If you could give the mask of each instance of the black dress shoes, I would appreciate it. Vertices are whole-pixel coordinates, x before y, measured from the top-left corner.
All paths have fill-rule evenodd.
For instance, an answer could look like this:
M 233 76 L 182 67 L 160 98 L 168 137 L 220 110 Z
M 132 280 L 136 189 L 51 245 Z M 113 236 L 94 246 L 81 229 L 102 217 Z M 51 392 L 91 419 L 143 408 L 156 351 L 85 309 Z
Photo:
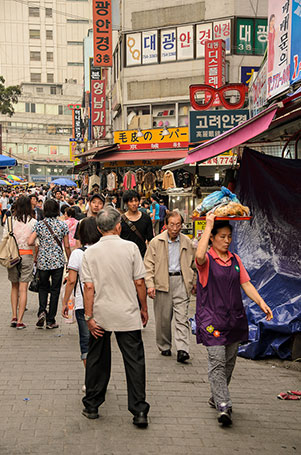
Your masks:
M 144 412 L 140 412 L 140 413 L 134 416 L 133 419 L 133 424 L 140 428 L 146 428 L 148 425 L 148 418 L 146 413 Z
M 190 358 L 189 354 L 185 351 L 181 350 L 179 350 L 177 354 L 177 362 L 184 363 Z
M 98 410 L 96 409 L 90 409 L 84 408 L 82 411 L 82 415 L 89 419 L 97 419 L 99 417 Z
M 166 356 L 171 356 L 171 350 L 169 349 L 167 350 L 161 351 L 161 355 Z

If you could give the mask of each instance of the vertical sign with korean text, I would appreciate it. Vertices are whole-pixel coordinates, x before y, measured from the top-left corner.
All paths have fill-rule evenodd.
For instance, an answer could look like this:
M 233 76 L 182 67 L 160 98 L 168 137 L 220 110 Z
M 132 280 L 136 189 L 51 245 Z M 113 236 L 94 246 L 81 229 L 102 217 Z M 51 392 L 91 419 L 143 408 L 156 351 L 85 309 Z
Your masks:
M 92 123 L 93 135 L 94 139 L 100 139 L 104 137 L 106 133 L 105 129 L 106 121 L 106 97 L 105 99 L 106 91 L 106 87 L 105 80 L 91 80 L 91 109 Z
M 292 0 L 292 9 L 291 28 L 292 26 L 291 35 L 291 50 L 290 73 L 290 80 L 291 84 L 298 82 L 300 82 L 301 78 L 301 42 L 300 38 L 301 24 L 301 4 L 300 0 Z
M 255 25 L 254 29 L 255 39 L 255 43 L 254 54 L 257 55 L 264 55 L 266 49 L 267 43 L 267 19 L 255 19 Z
M 112 67 L 112 21 L 111 4 L 112 0 L 108 0 L 102 1 L 93 0 L 93 33 L 94 55 L 94 66 L 108 67 Z
M 207 23 L 203 24 L 197 24 L 196 29 L 196 58 L 204 58 L 205 54 L 205 41 L 208 40 L 212 40 L 212 23 Z
M 135 33 L 131 34 L 127 34 L 126 37 L 126 58 L 127 66 L 129 66 L 140 65 L 142 60 L 141 57 L 141 33 Z
M 81 117 L 81 110 L 80 108 L 77 108 L 73 109 L 73 136 L 77 142 L 78 141 L 82 138 Z
M 226 80 L 226 73 L 225 69 L 226 65 L 225 54 L 225 40 L 214 40 L 212 41 L 206 41 L 205 46 L 205 83 L 216 88 L 217 88 L 225 84 Z M 217 95 L 213 104 L 215 106 L 222 105 Z
M 177 60 L 182 60 L 193 59 L 194 57 L 194 29 L 193 25 L 189 25 L 187 26 L 178 27 L 177 30 Z
M 150 31 L 146 31 L 142 33 L 142 64 L 149 64 L 158 63 L 158 34 L 157 30 L 154 30 Z
M 268 79 L 267 94 L 267 98 L 269 99 L 283 92 L 289 87 L 290 81 L 290 45 L 291 35 L 290 4 L 289 0 L 269 0 L 268 17 L 268 62 L 267 75 Z
M 225 41 L 226 45 L 226 53 L 229 54 L 231 53 L 231 19 L 215 22 L 213 24 L 213 40 L 216 40 L 221 39 Z
M 253 54 L 254 40 L 254 22 L 252 18 L 248 19 L 249 18 L 237 18 L 236 25 L 236 54 Z
M 161 30 L 161 62 L 175 61 L 176 59 L 176 29 L 174 28 L 172 29 L 167 29 Z

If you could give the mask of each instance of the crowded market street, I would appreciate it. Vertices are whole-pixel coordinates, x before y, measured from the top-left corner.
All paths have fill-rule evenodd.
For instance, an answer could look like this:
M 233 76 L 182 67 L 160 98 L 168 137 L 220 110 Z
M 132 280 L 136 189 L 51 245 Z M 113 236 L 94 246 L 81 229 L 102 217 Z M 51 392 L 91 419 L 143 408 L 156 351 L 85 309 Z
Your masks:
M 279 367 L 280 361 L 274 362 L 270 360 L 255 361 L 238 358 L 231 386 L 234 411 L 232 427 L 219 427 L 216 418 L 216 411 L 208 407 L 209 388 L 207 376 L 207 364 L 205 347 L 196 344 L 192 336 L 190 361 L 186 364 L 177 364 L 175 353 L 169 358 L 160 356 L 155 344 L 154 323 L 152 302 L 149 302 L 150 321 L 143 334 L 146 357 L 147 379 L 147 399 L 151 406 L 149 416 L 149 427 L 145 430 L 133 427 L 131 416 L 127 409 L 127 395 L 123 362 L 113 336 L 113 350 L 112 373 L 105 404 L 99 408 L 100 418 L 91 422 L 81 415 L 84 377 L 83 367 L 79 358 L 78 336 L 76 324 L 67 324 L 58 316 L 59 330 L 36 330 L 37 294 L 29 292 L 28 310 L 24 318 L 27 328 L 19 331 L 10 327 L 10 289 L 6 269 L 1 266 L 0 275 L 2 287 L 1 311 L 0 414 L 0 455 L 31 454 L 97 454 L 108 455 L 131 454 L 214 454 L 226 455 L 235 453 L 244 455 L 255 454 L 300 454 L 300 428 L 301 422 L 300 401 L 279 401 L 276 396 L 281 392 L 300 388 L 300 371 Z M 194 301 L 190 306 L 191 316 L 194 311 Z

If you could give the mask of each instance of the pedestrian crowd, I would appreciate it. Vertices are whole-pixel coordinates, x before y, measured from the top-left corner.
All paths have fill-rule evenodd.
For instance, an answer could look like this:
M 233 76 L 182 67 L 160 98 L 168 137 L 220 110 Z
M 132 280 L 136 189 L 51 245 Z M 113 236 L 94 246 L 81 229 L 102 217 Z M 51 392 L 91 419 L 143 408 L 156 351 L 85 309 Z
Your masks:
M 241 290 L 260 307 L 268 320 L 273 318 L 272 312 L 251 283 L 250 278 L 239 256 L 229 251 L 232 238 L 232 228 L 228 221 L 216 221 L 213 213 L 207 214 L 205 230 L 196 247 L 192 240 L 182 233 L 183 219 L 179 210 L 169 211 L 163 200 L 154 195 L 148 200 L 142 200 L 135 190 L 126 190 L 121 201 L 114 195 L 108 199 L 98 192 L 84 198 L 78 190 L 61 189 L 51 184 L 49 189 L 40 187 L 3 192 L 0 198 L 4 243 L 10 231 L 15 237 L 21 259 L 8 270 L 8 278 L 11 283 L 11 299 L 12 317 L 10 325 L 18 330 L 27 329 L 23 320 L 27 303 L 27 292 L 34 273 L 38 283 L 38 308 L 36 328 L 51 330 L 58 329 L 57 317 L 60 294 L 62 301 L 61 315 L 68 319 L 70 298 L 74 300 L 75 316 L 78 327 L 80 351 L 85 371 L 84 397 L 82 414 L 89 419 L 99 418 L 98 409 L 105 400 L 111 369 L 111 336 L 113 331 L 123 358 L 126 375 L 128 395 L 128 409 L 133 415 L 133 423 L 140 428 L 147 428 L 149 407 L 145 390 L 146 380 L 144 350 L 142 332 L 148 321 L 147 297 L 153 299 L 157 348 L 162 357 L 170 357 L 174 346 L 177 362 L 184 364 L 189 361 L 190 329 L 188 314 L 191 294 L 196 294 L 196 341 L 206 346 L 208 354 L 208 375 L 211 391 L 208 404 L 217 410 L 217 421 L 225 426 L 232 423 L 232 401 L 228 390 L 237 355 L 239 344 L 248 340 L 248 323 L 241 296 Z

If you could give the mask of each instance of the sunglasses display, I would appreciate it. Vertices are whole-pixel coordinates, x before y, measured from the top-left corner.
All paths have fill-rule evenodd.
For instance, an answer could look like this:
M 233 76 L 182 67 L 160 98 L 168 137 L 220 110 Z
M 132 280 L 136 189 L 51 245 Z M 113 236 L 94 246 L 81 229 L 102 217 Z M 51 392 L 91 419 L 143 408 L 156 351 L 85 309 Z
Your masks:
M 239 109 L 244 105 L 247 88 L 244 84 L 240 83 L 230 83 L 217 88 L 204 84 L 190 85 L 189 89 L 190 91 L 190 102 L 192 107 L 196 110 L 205 110 L 209 109 L 213 106 L 222 104 L 226 109 Z

